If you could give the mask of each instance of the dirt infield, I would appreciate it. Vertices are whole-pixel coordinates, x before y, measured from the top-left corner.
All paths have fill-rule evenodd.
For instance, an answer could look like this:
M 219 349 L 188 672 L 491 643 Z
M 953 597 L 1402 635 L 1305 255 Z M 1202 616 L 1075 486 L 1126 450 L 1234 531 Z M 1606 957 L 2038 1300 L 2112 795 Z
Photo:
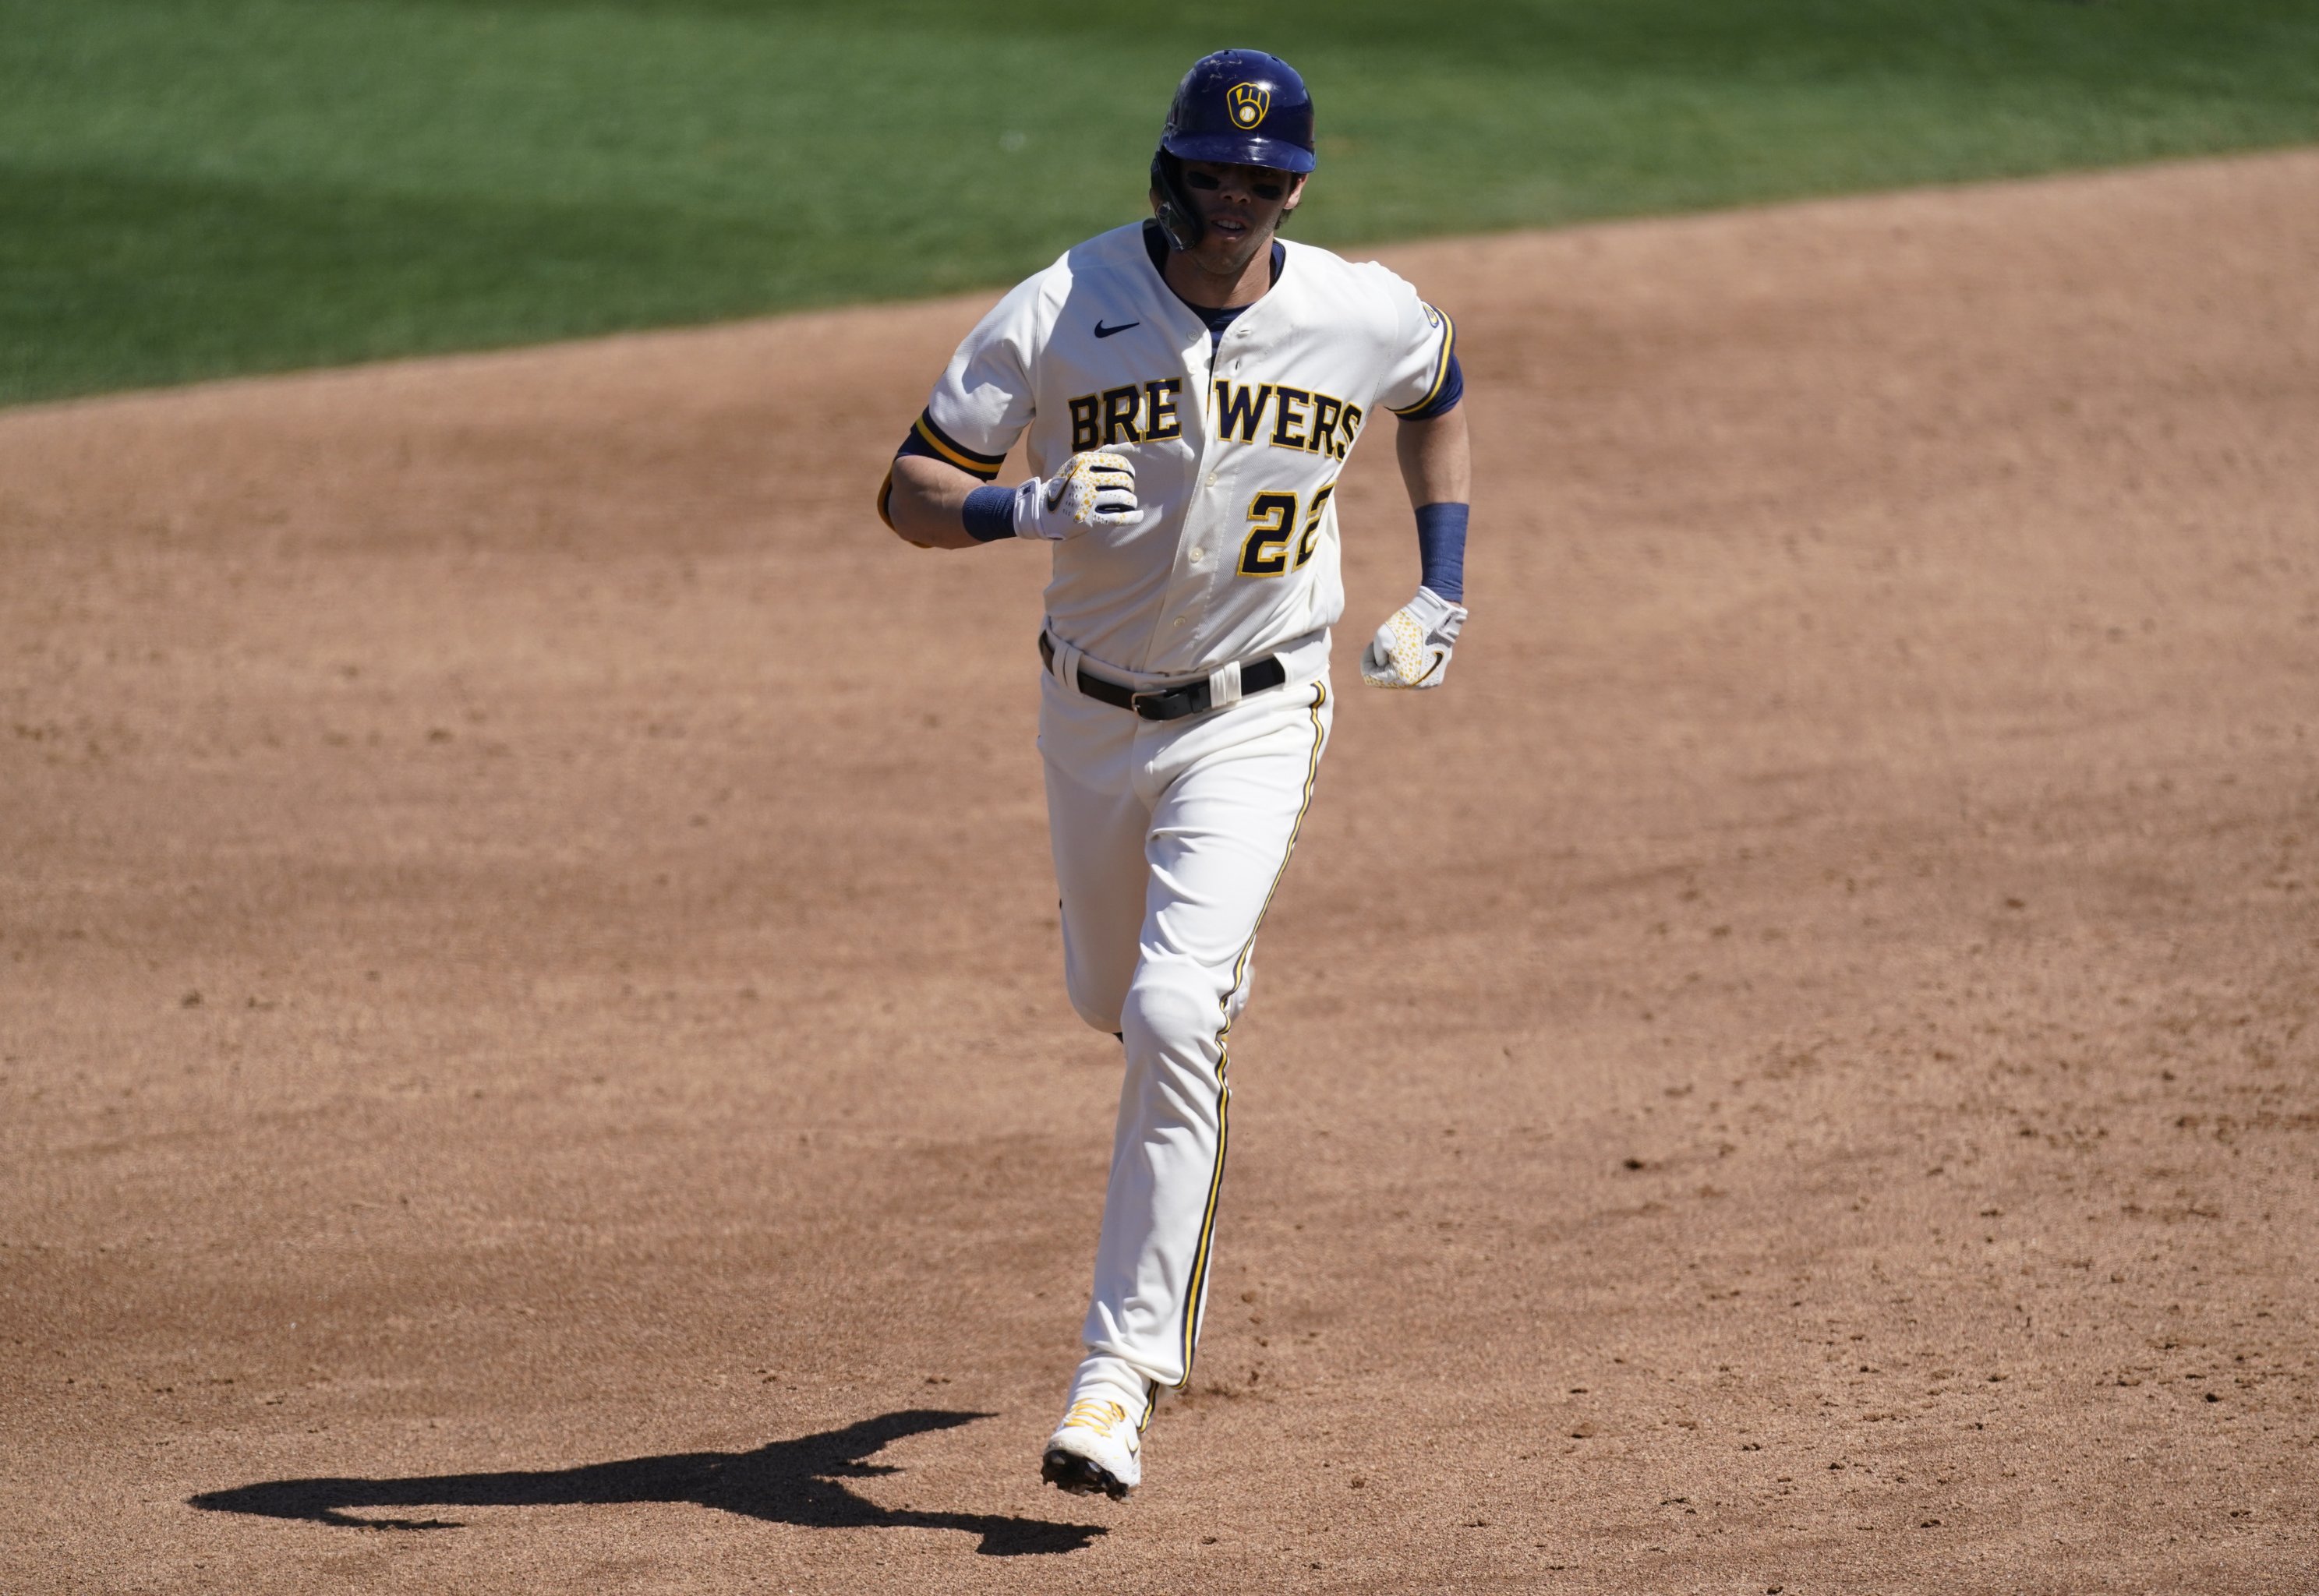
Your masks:
M 0 431 L 0 1591 L 2310 1591 L 2319 1537 L 2319 154 L 1389 251 L 1461 320 L 1481 454 L 1471 627 L 1446 693 L 1345 695 L 1315 813 L 1262 942 L 1257 1001 L 1236 1033 L 1233 1162 L 1196 1390 L 1154 1421 L 1146 1489 L 1123 1507 L 1042 1491 L 1034 1459 L 1071 1362 L 1107 1153 L 1117 1052 L 1065 1005 L 1032 726 L 1038 554 L 910 551 L 867 513 L 880 467 L 976 301 L 14 411 Z M 1348 479 L 1352 634 L 1406 596 L 1415 561 L 1385 448 Z

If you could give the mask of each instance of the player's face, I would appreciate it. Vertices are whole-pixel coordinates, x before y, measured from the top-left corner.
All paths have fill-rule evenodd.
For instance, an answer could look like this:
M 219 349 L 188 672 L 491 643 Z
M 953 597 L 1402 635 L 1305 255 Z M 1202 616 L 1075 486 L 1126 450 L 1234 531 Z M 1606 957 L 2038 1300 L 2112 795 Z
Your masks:
M 1247 265 L 1258 248 L 1268 243 L 1282 217 L 1300 203 L 1304 176 L 1266 167 L 1196 161 L 1185 163 L 1184 179 L 1204 225 L 1203 236 L 1194 253 L 1207 270 L 1233 275 Z

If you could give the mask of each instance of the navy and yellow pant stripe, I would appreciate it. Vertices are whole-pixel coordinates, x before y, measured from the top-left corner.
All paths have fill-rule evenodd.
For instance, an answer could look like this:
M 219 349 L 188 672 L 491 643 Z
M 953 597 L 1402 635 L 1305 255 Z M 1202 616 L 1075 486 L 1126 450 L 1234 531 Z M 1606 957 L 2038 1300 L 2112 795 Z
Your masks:
M 1182 1316 L 1181 1330 L 1183 1375 L 1178 1388 L 1188 1384 L 1205 1310 L 1214 1233 L 1229 1143 L 1229 1036 L 1259 931 L 1283 879 L 1311 804 L 1326 735 L 1322 713 L 1328 700 L 1326 683 L 1314 683 L 1309 712 L 1313 739 L 1296 813 L 1277 866 L 1247 937 L 1234 963 L 1232 985 L 1218 1003 L 1223 1018 L 1216 1032 L 1217 1140 L 1214 1168 L 1209 1183 Z

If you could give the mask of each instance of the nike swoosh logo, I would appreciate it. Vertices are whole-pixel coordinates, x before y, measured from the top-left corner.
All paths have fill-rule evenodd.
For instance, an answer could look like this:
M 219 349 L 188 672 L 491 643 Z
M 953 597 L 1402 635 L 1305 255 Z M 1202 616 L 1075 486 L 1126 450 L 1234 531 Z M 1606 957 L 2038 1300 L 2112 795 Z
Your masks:
M 1447 651 L 1436 649 L 1431 651 L 1433 655 L 1432 663 L 1422 676 L 1413 685 L 1421 685 L 1440 670 L 1448 656 Z
M 1140 321 L 1122 324 L 1118 326 L 1105 327 L 1099 318 L 1094 329 L 1094 336 L 1098 339 L 1106 338 L 1117 333 L 1140 326 Z

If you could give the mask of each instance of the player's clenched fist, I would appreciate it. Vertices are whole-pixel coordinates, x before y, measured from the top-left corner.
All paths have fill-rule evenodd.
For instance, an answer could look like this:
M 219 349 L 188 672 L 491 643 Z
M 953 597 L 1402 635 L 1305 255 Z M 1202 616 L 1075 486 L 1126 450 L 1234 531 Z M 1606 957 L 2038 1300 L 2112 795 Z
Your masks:
M 1104 451 L 1087 451 L 1073 455 L 1052 478 L 1029 478 L 1016 490 L 1013 511 L 1016 536 L 1059 541 L 1092 528 L 1117 527 L 1132 522 L 1140 514 L 1132 463 L 1123 455 Z
M 1386 620 L 1365 649 L 1359 662 L 1363 679 L 1370 685 L 1383 688 L 1429 690 L 1441 685 L 1458 635 L 1469 611 L 1422 586 L 1410 602 Z

